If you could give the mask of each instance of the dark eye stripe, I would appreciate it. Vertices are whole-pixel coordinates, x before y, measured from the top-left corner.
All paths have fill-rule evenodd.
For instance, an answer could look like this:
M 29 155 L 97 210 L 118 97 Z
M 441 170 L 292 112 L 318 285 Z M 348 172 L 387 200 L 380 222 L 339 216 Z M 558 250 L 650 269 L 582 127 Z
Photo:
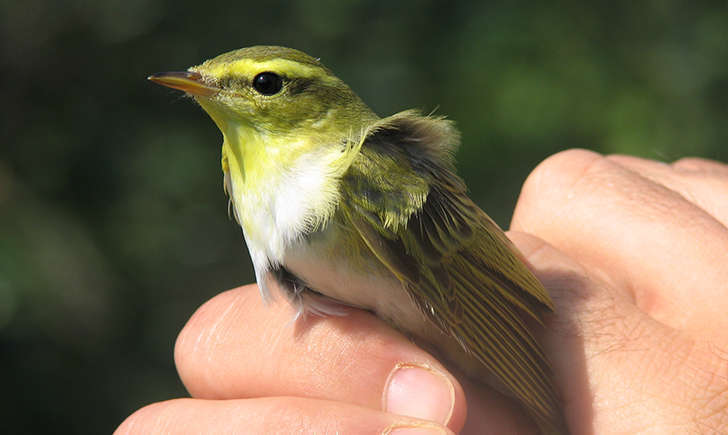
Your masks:
M 298 79 L 291 80 L 288 86 L 288 91 L 292 95 L 296 95 L 304 92 L 310 88 L 314 84 L 315 80 L 308 78 L 296 78 Z

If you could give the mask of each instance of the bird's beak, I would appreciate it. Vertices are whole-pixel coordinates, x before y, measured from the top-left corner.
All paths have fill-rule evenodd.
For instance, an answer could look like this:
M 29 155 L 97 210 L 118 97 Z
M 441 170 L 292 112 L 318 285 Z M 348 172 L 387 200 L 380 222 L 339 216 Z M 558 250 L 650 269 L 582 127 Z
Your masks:
M 199 73 L 191 71 L 183 71 L 181 72 L 163 72 L 150 75 L 147 79 L 153 82 L 171 88 L 178 89 L 194 96 L 210 97 L 218 93 L 221 89 L 207 85 L 203 82 L 202 77 Z

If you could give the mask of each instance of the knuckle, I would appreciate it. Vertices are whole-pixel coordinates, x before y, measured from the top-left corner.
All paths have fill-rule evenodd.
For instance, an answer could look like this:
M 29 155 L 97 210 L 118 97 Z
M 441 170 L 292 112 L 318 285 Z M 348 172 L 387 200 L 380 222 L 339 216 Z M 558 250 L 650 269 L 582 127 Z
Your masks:
M 544 193 L 551 195 L 558 189 L 572 186 L 577 183 L 596 166 L 607 161 L 604 156 L 594 152 L 580 149 L 572 149 L 555 154 L 546 159 L 534 169 L 524 183 L 523 193 L 536 197 L 542 197 Z
M 580 149 L 573 149 L 558 153 L 548 158 L 538 165 L 527 178 L 523 185 L 513 219 L 514 226 L 527 232 L 539 232 L 554 214 L 563 213 L 572 199 L 575 188 L 587 174 L 600 169 L 605 164 L 609 164 L 605 157 L 597 153 Z

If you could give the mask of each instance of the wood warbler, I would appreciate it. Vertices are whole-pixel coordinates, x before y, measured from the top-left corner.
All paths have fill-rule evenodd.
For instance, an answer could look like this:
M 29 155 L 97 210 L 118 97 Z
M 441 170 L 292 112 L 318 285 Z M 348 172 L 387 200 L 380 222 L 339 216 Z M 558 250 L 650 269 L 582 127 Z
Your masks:
M 341 314 L 343 304 L 366 309 L 478 379 L 496 378 L 500 387 L 519 400 L 545 433 L 566 433 L 549 363 L 525 323 L 524 316 L 540 322 L 543 313 L 554 309 L 548 293 L 521 260 L 521 256 L 497 225 L 467 197 L 465 183 L 456 174 L 452 156 L 459 143 L 459 133 L 450 121 L 408 110 L 382 119 L 320 61 L 292 48 L 257 46 L 226 53 L 184 71 L 150 75 L 150 81 L 188 93 L 202 106 L 223 133 L 222 162 L 225 188 L 249 249 L 259 286 L 265 299 L 276 282 L 299 308 L 299 313 Z

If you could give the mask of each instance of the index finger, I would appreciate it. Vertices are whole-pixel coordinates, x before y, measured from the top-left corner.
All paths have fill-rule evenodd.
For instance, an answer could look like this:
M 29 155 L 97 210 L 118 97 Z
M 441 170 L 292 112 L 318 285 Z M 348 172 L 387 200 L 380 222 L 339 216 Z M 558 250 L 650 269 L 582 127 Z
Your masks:
M 345 402 L 394 413 L 438 422 L 457 432 L 464 424 L 466 413 L 465 397 L 460 383 L 431 355 L 369 313 L 355 309 L 344 317 L 310 318 L 302 324 L 291 322 L 295 313 L 285 301 L 279 300 L 265 307 L 254 285 L 221 293 L 201 307 L 181 332 L 176 345 L 175 358 L 181 378 L 192 395 L 199 398 L 222 399 L 276 396 L 294 396 Z M 523 418 L 510 400 L 496 393 L 477 390 L 480 403 L 487 400 L 489 421 L 496 427 L 501 423 L 505 431 L 512 431 Z

